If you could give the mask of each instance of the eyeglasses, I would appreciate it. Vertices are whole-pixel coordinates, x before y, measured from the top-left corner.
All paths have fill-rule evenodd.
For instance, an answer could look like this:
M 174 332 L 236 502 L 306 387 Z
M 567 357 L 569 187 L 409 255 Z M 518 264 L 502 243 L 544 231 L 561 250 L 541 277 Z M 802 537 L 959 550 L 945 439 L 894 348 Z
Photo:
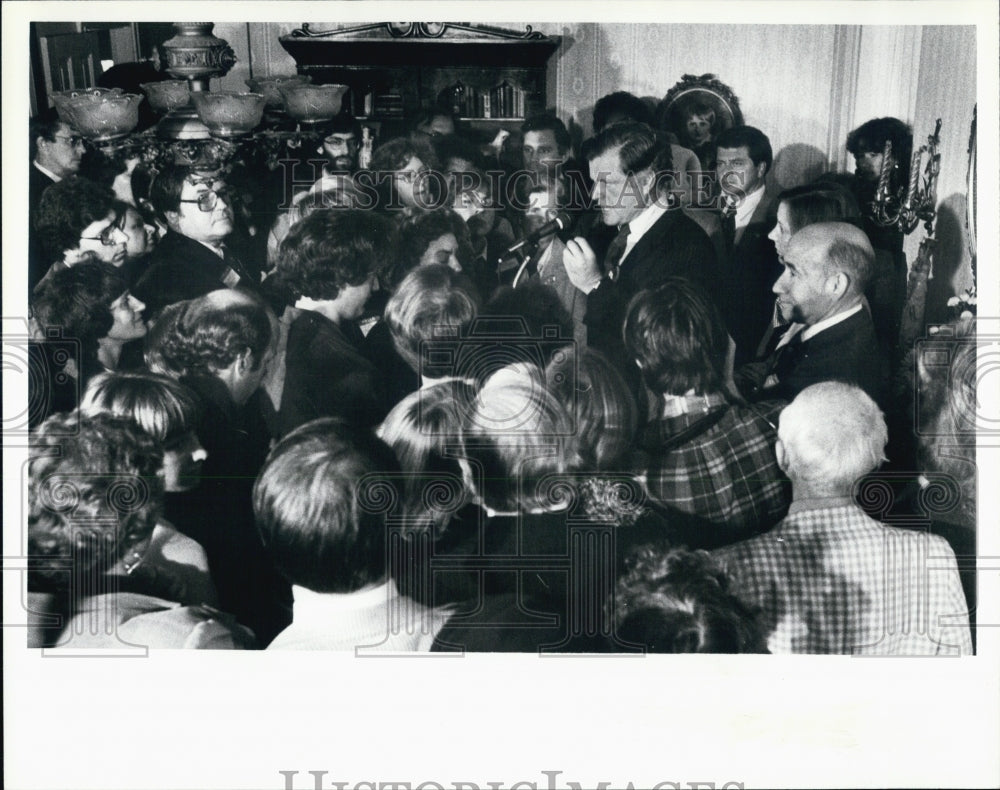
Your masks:
M 55 139 L 66 141 L 71 148 L 75 148 L 84 144 L 84 138 L 75 135 L 71 136 L 53 135 Z
M 419 180 L 427 178 L 427 170 L 422 170 L 420 171 L 398 171 L 394 173 L 394 178 L 408 184 L 413 184 Z
M 123 227 L 124 215 L 118 217 L 110 224 L 96 237 L 81 237 L 81 240 L 87 240 L 100 241 L 103 246 L 114 246 L 123 242 L 116 234 L 116 232 L 124 233 Z
M 202 193 L 195 199 L 183 199 L 178 202 L 185 203 L 196 203 L 202 212 L 209 212 L 215 209 L 220 199 L 228 203 L 231 194 L 228 189 L 223 188 L 218 190 L 210 190 Z

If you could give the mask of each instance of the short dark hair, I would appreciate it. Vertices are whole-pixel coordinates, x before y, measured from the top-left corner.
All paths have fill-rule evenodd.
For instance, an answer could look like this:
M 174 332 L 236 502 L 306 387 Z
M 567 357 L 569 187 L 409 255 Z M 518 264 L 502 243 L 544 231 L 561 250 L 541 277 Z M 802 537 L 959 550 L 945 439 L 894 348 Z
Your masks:
M 532 363 L 542 369 L 548 364 L 552 356 L 563 345 L 573 343 L 573 318 L 563 304 L 554 288 L 537 278 L 532 278 L 514 288 L 508 285 L 501 285 L 495 290 L 481 311 L 469 347 L 481 355 L 477 370 L 483 378 L 491 374 L 496 368 L 519 358 Z M 488 349 L 507 333 L 521 331 L 527 333 L 518 337 L 512 336 L 504 354 L 491 354 Z M 478 345 L 479 333 L 485 333 L 485 348 Z
M 750 158 L 756 167 L 762 162 L 766 163 L 766 172 L 770 170 L 773 162 L 773 152 L 769 138 L 760 130 L 751 126 L 740 126 L 726 129 L 719 133 L 715 141 L 716 149 L 746 147 Z
M 49 263 L 54 263 L 62 260 L 66 251 L 79 247 L 81 232 L 91 224 L 103 219 L 114 210 L 116 199 L 112 191 L 80 176 L 71 176 L 49 186 L 42 194 L 34 224 L 44 252 Z
M 793 233 L 806 226 L 820 222 L 839 221 L 858 223 L 861 218 L 857 202 L 852 193 L 838 184 L 830 182 L 801 185 L 782 191 L 778 197 L 778 205 L 785 204 L 791 223 L 790 229 Z
M 360 285 L 385 266 L 388 258 L 390 229 L 388 221 L 375 212 L 353 209 L 321 209 L 313 212 L 292 227 L 281 244 L 276 273 L 281 283 L 295 300 L 303 296 L 321 300 L 336 299 L 344 287 Z
M 424 253 L 432 242 L 448 234 L 453 234 L 460 246 L 468 232 L 467 227 L 461 218 L 453 210 L 443 208 L 418 213 L 411 217 L 402 219 L 396 227 L 394 247 L 395 259 L 388 272 L 388 287 L 393 289 L 412 271 L 417 267 Z
M 180 204 L 181 196 L 185 182 L 195 172 L 192 167 L 173 164 L 167 164 L 153 174 L 148 187 L 148 197 L 155 210 L 162 215 L 169 211 L 176 212 L 180 210 Z
M 683 278 L 670 277 L 654 290 L 640 291 L 629 304 L 623 330 L 624 342 L 630 356 L 639 362 L 643 377 L 652 390 L 658 394 L 680 395 L 693 388 L 699 396 L 721 391 L 725 381 L 725 366 L 728 349 L 728 336 L 721 318 L 713 303 L 701 287 Z
M 395 487 L 399 466 L 391 449 L 369 432 L 356 429 L 337 418 L 325 418 L 306 423 L 287 435 L 272 449 L 253 489 L 253 503 L 258 529 L 277 570 L 292 584 L 323 593 L 350 593 L 386 577 L 386 512 L 375 505 L 381 501 L 397 502 Z
M 71 592 L 70 566 L 78 584 L 84 577 L 102 573 L 152 533 L 159 517 L 164 485 L 158 474 L 164 458 L 155 440 L 130 420 L 102 413 L 81 419 L 75 414 L 54 414 L 34 430 L 31 435 L 28 486 L 28 553 L 33 563 L 29 575 L 29 590 Z
M 61 125 L 73 128 L 61 120 L 53 108 L 49 108 L 44 112 L 29 121 L 29 154 L 30 160 L 34 160 L 38 155 L 37 141 L 39 137 L 51 142 L 55 142 L 55 137 Z
M 596 134 L 605 128 L 613 117 L 619 116 L 621 121 L 644 123 L 652 127 L 655 123 L 654 113 L 644 100 L 633 94 L 625 91 L 617 91 L 604 96 L 596 102 L 593 113 L 593 129 Z
M 693 551 L 681 548 L 662 550 L 658 547 L 647 546 L 636 551 L 632 559 L 632 567 L 619 581 L 613 598 L 608 603 L 617 639 L 637 644 L 654 653 L 767 653 L 766 635 L 759 618 L 759 612 L 749 607 L 730 591 L 730 582 L 718 563 L 705 550 Z
M 531 132 L 549 131 L 553 132 L 556 144 L 562 153 L 570 150 L 572 146 L 572 139 L 564 123 L 554 114 L 545 113 L 529 117 L 521 126 L 521 135 Z
M 330 120 L 318 125 L 318 131 L 324 138 L 335 133 L 343 134 L 348 133 L 352 133 L 360 144 L 362 136 L 362 128 L 360 122 L 356 120 L 353 116 L 347 113 L 341 113 Z
M 256 366 L 260 364 L 272 340 L 271 320 L 264 302 L 248 292 L 232 293 L 226 290 L 225 295 L 232 298 L 223 303 L 212 293 L 184 302 L 182 308 L 170 322 L 167 335 L 162 342 L 160 352 L 166 366 L 180 373 L 207 373 L 228 367 L 248 348 Z
M 120 271 L 106 262 L 93 261 L 82 263 L 53 272 L 39 284 L 32 306 L 34 318 L 44 332 L 61 327 L 63 337 L 79 341 L 83 359 L 90 362 L 96 360 L 99 339 L 106 337 L 115 322 L 110 309 L 111 304 L 126 291 L 127 285 Z
M 127 170 L 127 160 L 120 155 L 116 154 L 108 154 L 98 149 L 88 149 L 82 157 L 80 169 L 78 175 L 106 188 L 111 189 L 115 178 Z
M 670 145 L 651 126 L 641 123 L 626 122 L 612 125 L 585 141 L 582 151 L 584 158 L 590 161 L 615 148 L 620 147 L 619 156 L 622 169 L 626 175 L 632 175 L 650 167 L 656 173 L 672 170 L 672 161 Z

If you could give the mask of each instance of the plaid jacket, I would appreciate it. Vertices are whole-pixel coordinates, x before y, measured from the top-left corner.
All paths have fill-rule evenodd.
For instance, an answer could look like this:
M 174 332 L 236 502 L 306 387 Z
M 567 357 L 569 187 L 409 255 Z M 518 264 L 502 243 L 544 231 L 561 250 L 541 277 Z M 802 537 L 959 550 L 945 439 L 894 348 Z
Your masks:
M 647 456 L 644 473 L 647 490 L 652 500 L 702 517 L 730 528 L 738 537 L 746 537 L 770 528 L 786 513 L 790 500 L 790 485 L 776 463 L 775 449 L 777 416 L 784 404 L 779 402 L 761 403 L 752 407 L 727 404 L 721 396 L 709 396 L 706 404 L 710 413 L 723 408 L 725 412 L 717 423 L 678 447 L 663 451 L 663 444 L 703 417 L 706 413 L 688 413 L 651 422 L 646 429 L 641 443 Z
M 747 603 L 763 607 L 763 620 L 770 632 L 768 647 L 772 653 L 804 653 L 872 655 L 949 655 L 972 654 L 967 607 L 952 550 L 944 539 L 929 533 L 889 527 L 869 518 L 862 510 L 845 498 L 832 507 L 796 503 L 787 517 L 769 533 L 713 552 L 733 578 L 733 591 Z

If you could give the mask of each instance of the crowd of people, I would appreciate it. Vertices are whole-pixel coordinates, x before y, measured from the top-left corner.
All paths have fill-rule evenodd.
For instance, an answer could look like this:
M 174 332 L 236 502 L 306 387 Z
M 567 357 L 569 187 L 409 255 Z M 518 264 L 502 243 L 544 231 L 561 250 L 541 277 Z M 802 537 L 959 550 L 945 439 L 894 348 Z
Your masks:
M 724 130 L 694 153 L 665 132 L 642 100 L 621 91 L 600 99 L 578 157 L 564 123 L 552 114 L 527 119 L 513 147 L 477 138 L 446 112 L 427 112 L 406 136 L 384 141 L 359 169 L 360 125 L 344 115 L 324 127 L 321 146 L 275 172 L 108 157 L 56 118 L 31 123 L 29 272 L 33 362 L 28 532 L 29 645 L 355 650 L 359 655 L 402 651 L 739 652 L 881 654 L 969 654 L 975 586 L 966 558 L 975 553 L 975 447 L 961 415 L 974 401 L 974 324 L 966 321 L 944 334 L 949 364 L 926 364 L 898 341 L 908 273 L 900 235 L 874 226 L 865 214 L 880 175 L 907 184 L 906 125 L 894 118 L 873 119 L 850 134 L 857 169 L 774 194 L 767 177 L 774 156 L 766 133 L 749 125 Z M 934 486 L 954 488 L 951 506 L 926 509 Z M 693 188 L 693 175 L 707 162 L 711 195 Z M 892 508 L 871 492 L 892 485 Z M 898 157 L 883 161 L 886 138 Z

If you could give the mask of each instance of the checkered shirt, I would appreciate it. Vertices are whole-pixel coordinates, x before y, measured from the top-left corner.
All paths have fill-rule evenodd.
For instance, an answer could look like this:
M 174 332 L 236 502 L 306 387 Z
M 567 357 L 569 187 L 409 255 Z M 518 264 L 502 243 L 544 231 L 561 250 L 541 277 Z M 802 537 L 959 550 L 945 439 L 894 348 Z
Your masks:
M 713 552 L 732 576 L 734 592 L 748 604 L 762 607 L 771 653 L 851 654 L 858 655 L 966 655 L 972 653 L 968 613 L 954 555 L 946 540 L 926 532 L 889 527 L 869 518 L 860 508 L 844 499 L 835 507 L 794 504 L 788 516 L 769 533 Z
M 775 424 L 783 403 L 775 402 L 757 404 L 752 407 L 724 404 L 720 397 L 721 408 L 728 410 L 721 420 L 704 432 L 678 447 L 661 454 L 656 448 L 705 415 L 691 412 L 658 420 L 647 426 L 642 445 L 650 456 L 644 474 L 650 499 L 751 534 L 762 531 L 777 523 L 786 512 L 790 501 L 789 483 L 778 466 L 775 454 L 776 431 L 769 422 Z

